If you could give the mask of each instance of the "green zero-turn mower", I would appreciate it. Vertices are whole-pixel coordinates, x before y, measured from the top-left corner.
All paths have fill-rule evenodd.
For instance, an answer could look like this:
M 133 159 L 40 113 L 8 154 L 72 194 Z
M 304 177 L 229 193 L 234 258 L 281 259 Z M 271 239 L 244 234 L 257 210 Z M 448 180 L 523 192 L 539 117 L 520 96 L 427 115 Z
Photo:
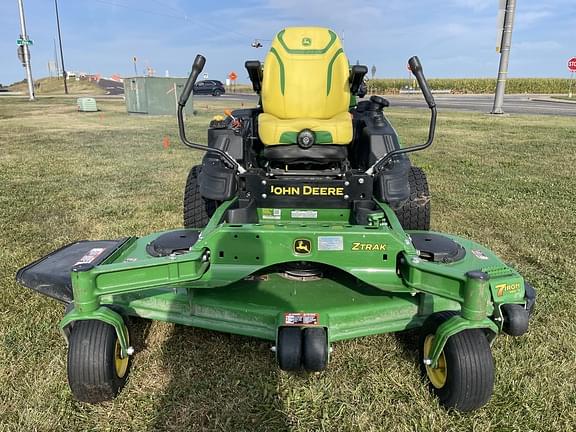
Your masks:
M 404 147 L 383 112 L 389 102 L 377 95 L 363 101 L 365 66 L 350 66 L 335 32 L 320 27 L 286 28 L 277 34 L 263 65 L 258 61 L 246 61 L 247 72 L 260 101 L 256 108 L 234 110 L 227 118 L 216 116 L 208 128 L 208 146 L 192 143 L 186 137 L 182 111 L 206 59 L 198 54 L 179 100 L 178 119 L 181 140 L 189 147 L 206 152 L 201 165 L 190 168 L 184 196 L 184 228 L 116 240 L 82 241 L 68 245 L 19 270 L 17 280 L 26 286 L 68 304 L 60 327 L 68 343 L 68 380 L 75 399 L 94 403 L 115 397 L 126 381 L 134 350 L 129 339 L 128 316 L 136 316 L 270 340 L 281 370 L 320 371 L 327 367 L 333 342 L 364 336 L 420 328 L 420 361 L 423 375 L 442 405 L 464 411 L 480 408 L 490 399 L 494 381 L 494 365 L 490 345 L 500 331 L 514 337 L 525 334 L 536 297 L 534 289 L 516 272 L 486 248 L 470 240 L 430 231 L 430 198 L 425 173 L 410 163 L 408 153 L 428 148 L 433 142 L 437 109 L 417 56 L 408 60 L 432 115 L 427 143 Z

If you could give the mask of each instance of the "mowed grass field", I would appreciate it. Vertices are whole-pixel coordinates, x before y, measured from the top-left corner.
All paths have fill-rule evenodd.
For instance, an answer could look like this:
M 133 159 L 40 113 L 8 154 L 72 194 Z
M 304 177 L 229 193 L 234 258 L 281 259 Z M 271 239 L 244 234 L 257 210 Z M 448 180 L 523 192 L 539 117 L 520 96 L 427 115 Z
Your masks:
M 538 289 L 538 302 L 529 333 L 521 338 L 498 337 L 492 346 L 497 369 L 494 397 L 486 407 L 469 415 L 444 411 L 427 390 L 418 370 L 415 334 L 383 335 L 336 343 L 328 370 L 319 374 L 290 374 L 278 371 L 269 342 L 158 322 L 136 322 L 134 333 L 136 352 L 128 384 L 116 400 L 96 406 L 73 401 L 66 380 L 66 346 L 56 327 L 64 312 L 62 305 L 18 285 L 13 278 L 18 268 L 66 243 L 82 239 L 114 238 L 182 226 L 182 192 L 189 168 L 200 161 L 201 154 L 178 144 L 175 118 L 127 115 L 121 101 L 99 101 L 100 113 L 77 113 L 74 99 L 45 98 L 33 103 L 13 98 L 0 99 L 0 431 L 417 431 L 576 431 L 576 183 L 575 178 L 576 124 L 572 118 L 520 116 L 493 117 L 481 114 L 440 112 L 436 142 L 428 151 L 412 156 L 413 162 L 427 170 L 432 193 L 433 229 L 462 235 L 484 243 L 517 268 Z M 406 144 L 424 141 L 428 124 L 428 111 L 390 109 L 388 113 Z M 190 136 L 204 143 L 209 117 L 225 108 L 222 101 L 196 106 L 199 116 L 189 119 Z M 164 136 L 170 140 L 169 149 L 162 146 Z

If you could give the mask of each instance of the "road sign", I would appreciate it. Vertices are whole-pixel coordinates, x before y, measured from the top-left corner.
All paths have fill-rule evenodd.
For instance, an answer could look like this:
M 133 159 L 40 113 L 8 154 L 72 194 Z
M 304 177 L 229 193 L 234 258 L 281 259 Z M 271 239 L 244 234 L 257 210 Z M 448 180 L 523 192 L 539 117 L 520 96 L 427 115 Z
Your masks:
M 231 81 L 235 81 L 238 77 L 236 73 L 233 71 L 229 73 L 228 77 Z
M 19 39 L 17 39 L 17 45 L 21 46 L 26 45 L 33 45 L 33 41 L 29 39 L 25 39 L 21 38 Z
M 20 61 L 23 67 L 24 66 L 25 68 L 26 64 L 26 63 L 24 51 L 24 47 L 23 45 L 19 45 L 17 48 L 17 54 Z
M 569 71 L 574 72 L 576 72 L 576 57 L 572 57 L 574 58 L 569 59 L 568 63 L 568 67 Z

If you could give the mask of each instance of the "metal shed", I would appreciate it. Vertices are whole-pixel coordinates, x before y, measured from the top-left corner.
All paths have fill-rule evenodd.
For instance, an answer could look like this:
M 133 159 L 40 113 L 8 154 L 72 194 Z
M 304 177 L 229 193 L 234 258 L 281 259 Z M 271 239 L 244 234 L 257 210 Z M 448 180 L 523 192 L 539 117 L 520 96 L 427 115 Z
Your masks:
M 129 113 L 138 113 L 152 115 L 176 115 L 177 107 L 177 101 L 185 85 L 187 78 L 145 77 L 129 77 L 124 79 L 124 87 L 126 107 Z M 185 112 L 191 116 L 193 113 L 193 98 L 191 98 L 185 108 Z

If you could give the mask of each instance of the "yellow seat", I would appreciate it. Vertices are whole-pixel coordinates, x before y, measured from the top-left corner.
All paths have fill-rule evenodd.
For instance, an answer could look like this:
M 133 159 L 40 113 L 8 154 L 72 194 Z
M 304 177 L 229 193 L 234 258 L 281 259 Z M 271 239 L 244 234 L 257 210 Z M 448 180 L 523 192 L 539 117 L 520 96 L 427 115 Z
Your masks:
M 258 120 L 259 136 L 264 145 L 295 144 L 299 132 L 306 128 L 314 131 L 316 144 L 333 144 L 348 145 L 352 140 L 353 132 L 351 115 L 348 111 L 350 102 L 349 65 L 338 36 L 329 29 L 314 27 L 292 27 L 280 31 L 274 39 L 270 51 L 265 59 L 261 94 L 263 111 Z

